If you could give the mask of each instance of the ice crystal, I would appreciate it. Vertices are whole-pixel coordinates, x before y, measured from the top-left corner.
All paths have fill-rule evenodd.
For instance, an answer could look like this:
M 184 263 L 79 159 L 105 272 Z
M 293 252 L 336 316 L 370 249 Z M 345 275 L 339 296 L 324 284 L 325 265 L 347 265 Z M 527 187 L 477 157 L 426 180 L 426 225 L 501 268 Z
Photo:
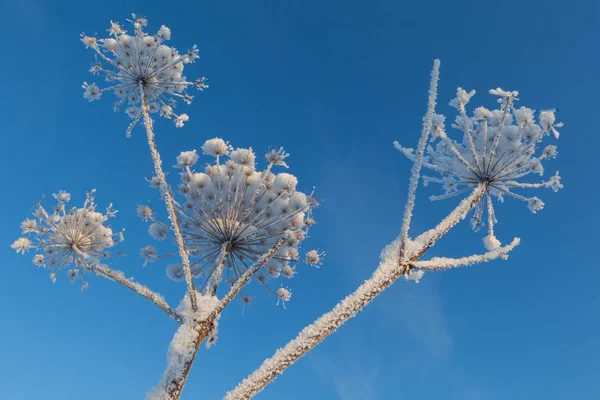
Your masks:
M 32 237 L 23 237 L 16 240 L 10 247 L 21 253 L 34 248 L 38 253 L 33 256 L 33 263 L 38 266 L 44 266 L 51 270 L 51 278 L 54 282 L 62 269 L 68 269 L 67 274 L 72 282 L 80 278 L 85 288 L 87 284 L 84 276 L 85 271 L 94 271 L 110 254 L 108 250 L 123 239 L 122 232 L 114 233 L 106 223 L 107 219 L 117 213 L 110 204 L 105 213 L 97 212 L 94 200 L 95 189 L 88 194 L 82 208 L 72 208 L 67 210 L 66 203 L 70 201 L 71 197 L 67 192 L 61 191 L 52 196 L 58 201 L 51 214 L 39 202 L 33 214 L 38 220 L 26 219 L 21 225 L 22 233 Z
M 287 166 L 283 160 L 289 155 L 281 149 L 268 153 L 266 157 L 268 164 L 265 170 L 257 171 L 255 167 L 256 157 L 252 149 L 232 149 L 228 143 L 218 138 L 207 140 L 201 149 L 204 154 L 214 157 L 215 163 L 207 164 L 202 173 L 191 170 L 199 159 L 196 151 L 182 152 L 177 158 L 177 167 L 181 169 L 181 184 L 179 190 L 184 199 L 179 207 L 180 220 L 187 248 L 192 258 L 192 272 L 195 278 L 204 277 L 203 287 L 205 291 L 217 286 L 222 279 L 232 285 L 249 269 L 277 245 L 276 253 L 261 267 L 256 279 L 281 299 L 280 295 L 267 285 L 268 278 L 291 277 L 295 271 L 291 265 L 300 261 L 318 265 L 323 254 L 313 251 L 308 253 L 305 260 L 299 255 L 298 246 L 306 238 L 308 227 L 315 222 L 310 216 L 312 208 L 318 204 L 313 196 L 296 190 L 297 178 L 291 174 L 271 172 L 273 166 Z M 141 216 L 152 221 L 149 232 L 153 238 L 163 240 L 168 233 L 167 225 L 148 217 L 151 213 L 143 212 Z M 172 279 L 178 281 L 183 279 L 183 267 L 179 264 L 170 264 L 166 274 Z M 154 261 L 146 256 L 143 250 L 142 255 L 149 261 Z
M 129 35 L 118 23 L 111 21 L 108 38 L 100 39 L 82 34 L 82 42 L 89 48 L 95 51 L 96 59 L 90 70 L 93 75 L 105 75 L 106 81 L 110 83 L 108 87 L 101 88 L 94 83 L 90 84 L 84 82 L 83 86 L 84 92 L 83 96 L 91 102 L 100 99 L 104 92 L 113 91 L 118 98 L 113 108 L 118 111 L 123 104 L 127 104 L 126 114 L 133 120 L 127 130 L 127 136 L 142 116 L 142 104 L 145 97 L 150 113 L 159 113 L 161 117 L 169 119 L 173 118 L 176 126 L 181 127 L 190 118 L 185 114 L 177 114 L 174 110 L 179 100 L 190 104 L 194 97 L 185 92 L 188 87 L 193 86 L 200 90 L 207 88 L 204 77 L 190 83 L 183 74 L 184 65 L 195 61 L 198 57 L 198 48 L 194 45 L 188 52 L 181 54 L 174 48 L 163 44 L 171 38 L 171 30 L 163 25 L 154 35 L 149 35 L 142 30 L 148 25 L 145 18 L 134 15 L 131 21 L 134 28 L 133 35 Z
M 525 201 L 534 214 L 545 206 L 538 197 L 526 197 L 512 191 L 516 188 L 540 188 L 545 187 L 557 191 L 563 187 L 558 172 L 546 181 L 535 183 L 523 182 L 523 178 L 533 174 L 544 175 L 544 162 L 557 156 L 557 149 L 555 145 L 548 145 L 539 152 L 539 147 L 544 138 L 552 133 L 556 139 L 559 135 L 557 128 L 562 127 L 562 123 L 555 123 L 554 109 L 539 112 L 539 124 L 535 122 L 535 111 L 525 107 L 515 108 L 518 92 L 504 90 L 499 88 L 490 90 L 490 94 L 498 96 L 499 108 L 494 110 L 479 107 L 475 109 L 472 116 L 467 115 L 466 105 L 475 93 L 458 88 L 457 95 L 449 104 L 460 112 L 451 126 L 464 134 L 461 143 L 450 139 L 446 132 L 445 117 L 439 114 L 433 115 L 431 132 L 434 139 L 428 147 L 422 166 L 439 173 L 439 177 L 424 176 L 423 181 L 425 185 L 431 182 L 441 184 L 444 194 L 431 196 L 431 200 L 447 199 L 467 192 L 481 184 L 485 185 L 486 193 L 477 204 L 471 222 L 474 230 L 478 230 L 484 225 L 483 214 L 487 210 L 488 235 L 484 239 L 485 247 L 491 250 L 502 245 L 494 235 L 494 226 L 496 219 L 492 198 L 503 201 L 506 196 Z M 413 149 L 403 147 L 395 141 L 395 146 L 408 158 L 414 161 L 415 154 Z

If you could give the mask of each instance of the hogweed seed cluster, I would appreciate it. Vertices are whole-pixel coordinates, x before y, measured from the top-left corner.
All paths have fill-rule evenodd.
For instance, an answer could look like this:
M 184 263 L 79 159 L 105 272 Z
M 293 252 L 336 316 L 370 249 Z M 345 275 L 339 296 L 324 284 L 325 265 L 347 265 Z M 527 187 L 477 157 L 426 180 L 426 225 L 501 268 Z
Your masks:
M 164 25 L 153 35 L 149 35 L 142 30 L 148 25 L 145 18 L 134 15 L 131 21 L 133 28 L 133 35 L 129 35 L 120 24 L 111 21 L 111 26 L 108 30 L 110 37 L 101 39 L 82 34 L 82 42 L 95 52 L 96 58 L 89 71 L 95 75 L 103 75 L 110 86 L 102 88 L 95 84 L 83 83 L 84 92 L 83 96 L 91 102 L 97 100 L 107 91 L 113 91 L 117 98 L 114 107 L 115 111 L 126 105 L 125 112 L 133 120 L 126 131 L 129 137 L 132 129 L 142 117 L 143 96 L 147 100 L 150 113 L 157 113 L 162 117 L 169 119 L 173 118 L 176 126 L 181 127 L 190 118 L 185 114 L 178 114 L 174 111 L 179 100 L 190 104 L 194 97 L 185 91 L 190 87 L 196 87 L 199 91 L 207 88 L 204 77 L 191 82 L 183 75 L 184 65 L 195 61 L 199 57 L 196 45 L 181 55 L 175 48 L 164 45 L 171 37 L 171 30 Z
M 542 140 L 552 133 L 557 140 L 559 136 L 558 128 L 562 127 L 562 123 L 555 123 L 554 109 L 539 112 L 537 124 L 535 118 L 535 111 L 526 107 L 515 108 L 518 92 L 514 91 L 506 91 L 499 88 L 490 90 L 490 94 L 498 96 L 499 109 L 492 110 L 482 107 L 476 108 L 472 116 L 468 116 L 466 108 L 475 91 L 468 92 L 458 87 L 457 96 L 449 103 L 459 112 L 451 126 L 463 133 L 462 141 L 458 142 L 450 138 L 446 132 L 445 117 L 440 114 L 433 114 L 431 134 L 434 138 L 423 157 L 422 166 L 440 174 L 436 177 L 424 176 L 422 181 L 426 185 L 431 182 L 441 184 L 444 190 L 443 194 L 429 197 L 433 200 L 447 199 L 471 191 L 479 185 L 485 185 L 485 194 L 477 203 L 471 222 L 473 229 L 478 231 L 485 223 L 483 215 L 487 210 L 488 235 L 484 239 L 485 245 L 490 251 L 502 245 L 494 234 L 494 226 L 496 219 L 492 198 L 503 201 L 505 197 L 511 197 L 525 202 L 534 214 L 545 206 L 539 197 L 526 197 L 512 190 L 524 188 L 548 188 L 557 191 L 563 187 L 558 172 L 545 181 L 539 182 L 524 182 L 522 179 L 532 174 L 544 175 L 544 162 L 557 156 L 557 147 L 551 144 L 539 149 Z M 415 150 L 403 147 L 396 141 L 395 147 L 411 160 L 415 161 Z
M 71 195 L 64 191 L 60 191 L 52 196 L 58 201 L 51 213 L 38 203 L 33 214 L 36 219 L 25 219 L 21 225 L 22 233 L 27 236 L 17 239 L 11 247 L 22 254 L 30 249 L 35 249 L 36 253 L 33 258 L 33 263 L 38 266 L 42 266 L 52 270 L 50 277 L 54 282 L 63 269 L 67 269 L 67 274 L 72 282 L 80 278 L 85 289 L 88 285 L 85 276 L 85 272 L 93 272 L 101 265 L 102 261 L 110 256 L 110 249 L 116 244 L 123 240 L 122 232 L 114 233 L 106 223 L 109 217 L 114 217 L 118 211 L 112 209 L 112 204 L 106 209 L 105 213 L 98 212 L 94 201 L 95 189 L 87 194 L 82 208 L 75 207 L 67 209 L 66 204 L 71 200 Z
M 312 195 L 308 195 L 297 190 L 298 179 L 289 173 L 272 171 L 274 167 L 288 167 L 284 160 L 288 155 L 283 149 L 273 150 L 266 155 L 267 167 L 261 171 L 256 169 L 256 156 L 252 149 L 233 148 L 221 138 L 207 140 L 201 150 L 206 155 L 214 158 L 214 163 L 207 164 L 200 172 L 192 169 L 200 161 L 196 150 L 183 152 L 177 158 L 177 167 L 181 169 L 181 183 L 178 190 L 183 200 L 178 205 L 179 218 L 187 249 L 191 257 L 191 266 L 194 277 L 204 279 L 201 287 L 204 292 L 214 293 L 222 280 L 232 285 L 267 253 L 274 252 L 255 275 L 256 280 L 283 301 L 289 301 L 292 292 L 285 288 L 274 289 L 269 286 L 268 281 L 281 276 L 291 278 L 295 273 L 295 264 L 302 261 L 312 265 L 319 265 L 322 254 L 315 250 L 309 251 L 304 258 L 300 256 L 299 246 L 306 237 L 308 228 L 313 225 L 312 210 L 318 204 Z M 141 204 L 138 208 L 138 216 L 152 222 L 149 228 L 150 235 L 157 240 L 163 240 L 170 235 L 169 226 L 155 219 L 150 207 Z M 167 268 L 167 276 L 176 281 L 185 279 L 182 264 L 170 264 Z M 158 259 L 154 246 L 147 246 L 141 249 L 141 255 L 147 263 Z M 240 295 L 244 302 L 250 302 L 250 296 Z

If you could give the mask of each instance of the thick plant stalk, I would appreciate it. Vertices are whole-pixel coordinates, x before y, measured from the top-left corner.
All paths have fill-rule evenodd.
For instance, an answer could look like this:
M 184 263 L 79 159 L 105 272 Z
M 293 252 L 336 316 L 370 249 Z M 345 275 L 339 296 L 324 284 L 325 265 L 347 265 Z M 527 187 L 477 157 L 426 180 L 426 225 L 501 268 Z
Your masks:
M 147 287 L 141 284 L 134 282 L 129 279 L 120 271 L 116 271 L 98 264 L 92 267 L 92 269 L 96 274 L 120 284 L 148 300 L 153 303 L 166 313 L 172 318 L 179 323 L 183 323 L 183 319 L 176 311 L 172 309 L 161 295 L 151 290 Z
M 184 386 L 187 380 L 197 353 L 203 341 L 208 337 L 215 326 L 215 322 L 222 311 L 240 291 L 243 286 L 251 279 L 253 275 L 271 259 L 285 242 L 285 238 L 282 238 L 278 243 L 262 256 L 260 260 L 246 271 L 232 287 L 228 293 L 219 303 L 206 319 L 200 321 L 196 321 L 194 327 L 198 335 L 194 339 L 194 343 L 190 344 L 194 347 L 193 356 L 186 362 L 181 370 L 181 374 L 172 378 L 169 382 L 164 383 L 164 390 L 168 395 L 170 400 L 179 400 Z
M 178 217 L 175 208 L 174 200 L 163 171 L 161 158 L 156 146 L 153 130 L 152 120 L 150 116 L 146 96 L 140 86 L 140 93 L 142 93 L 142 105 L 144 124 L 146 130 L 149 148 L 153 159 L 156 175 L 159 180 L 162 193 L 174 233 L 180 256 L 182 261 L 188 292 L 190 295 L 192 311 L 197 312 L 197 301 L 194 295 L 195 290 L 188 253 L 184 240 Z
M 358 289 L 335 306 L 333 310 L 325 314 L 303 329 L 298 336 L 282 348 L 276 351 L 272 357 L 264 361 L 260 367 L 245 379 L 233 390 L 227 393 L 223 400 L 235 400 L 250 399 L 261 391 L 269 383 L 304 355 L 335 331 L 348 320 L 353 317 L 376 297 L 391 285 L 394 281 L 408 272 L 412 263 L 418 260 L 440 238 L 465 217 L 470 212 L 485 193 L 486 186 L 480 185 L 466 198 L 443 220 L 433 229 L 418 237 L 411 245 L 412 255 L 408 260 L 396 257 L 382 261 L 369 280 L 365 281 Z M 402 240 L 402 233 L 398 239 Z

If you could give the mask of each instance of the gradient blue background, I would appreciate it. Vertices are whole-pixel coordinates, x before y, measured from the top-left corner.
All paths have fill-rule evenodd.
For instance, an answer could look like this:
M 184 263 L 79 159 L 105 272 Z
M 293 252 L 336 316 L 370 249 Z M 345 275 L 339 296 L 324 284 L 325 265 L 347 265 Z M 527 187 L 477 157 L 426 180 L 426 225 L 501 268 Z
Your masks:
M 18 256 L 8 247 L 20 234 L 19 223 L 30 214 L 35 200 L 64 188 L 73 194 L 73 205 L 81 205 L 85 190 L 97 188 L 100 207 L 112 202 L 121 210 L 112 227 L 126 229 L 125 256 L 111 264 L 162 293 L 175 304 L 184 287 L 165 278 L 163 262 L 142 269 L 138 248 L 151 243 L 146 224 L 134 217 L 136 203 L 150 201 L 165 217 L 159 200 L 143 179 L 153 174 L 142 128 L 135 129 L 132 140 L 125 139 L 126 115 L 112 113 L 110 96 L 91 105 L 82 98 L 81 82 L 101 81 L 87 72 L 93 57 L 78 40 L 80 32 L 104 34 L 110 20 L 125 22 L 132 11 L 148 16 L 151 32 L 164 23 L 173 30 L 173 45 L 183 50 L 196 43 L 202 59 L 185 69 L 187 77 L 207 76 L 212 87 L 182 109 L 192 117 L 186 128 L 177 131 L 170 122 L 159 120 L 156 125 L 158 145 L 169 170 L 178 151 L 199 148 L 206 139 L 219 136 L 262 153 L 270 146 L 283 145 L 291 153 L 289 163 L 305 191 L 316 185 L 322 204 L 316 215 L 319 222 L 305 245 L 327 251 L 326 262 L 320 270 L 304 267 L 290 285 L 294 296 L 285 311 L 267 291 L 252 288 L 257 302 L 243 312 L 238 302 L 223 315 L 217 346 L 200 352 L 182 399 L 218 399 L 296 333 L 370 276 L 382 247 L 398 234 L 411 164 L 392 148 L 393 139 L 414 147 L 419 134 L 433 57 L 442 59 L 439 111 L 455 115 L 447 104 L 458 86 L 478 90 L 473 105 L 494 105 L 486 90 L 497 87 L 520 91 L 521 104 L 537 109 L 557 107 L 559 120 L 564 122 L 557 160 L 545 164 L 549 174 L 559 168 L 566 188 L 562 192 L 536 191 L 548 204 L 538 215 L 532 215 L 522 203 L 509 199 L 498 210 L 498 236 L 506 242 L 518 235 L 523 243 L 508 260 L 426 276 L 419 285 L 400 281 L 259 395 L 258 399 L 441 399 L 480 400 L 531 399 L 600 399 L 600 334 L 598 286 L 598 123 L 599 7 L 597 1 L 465 1 L 461 2 L 333 1 L 272 2 L 264 1 L 125 1 L 83 2 L 1 0 L 1 26 L 0 167 L 3 191 L 0 197 L 0 399 L 140 399 L 162 374 L 167 346 L 177 325 L 154 307 L 111 282 L 94 277 L 85 293 L 64 278 L 52 285 L 46 272 L 31 265 L 31 256 Z M 473 234 L 463 223 L 430 252 L 436 255 L 460 256 L 482 251 L 481 234 Z M 429 203 L 433 188 L 419 190 L 413 234 L 433 225 L 456 201 Z

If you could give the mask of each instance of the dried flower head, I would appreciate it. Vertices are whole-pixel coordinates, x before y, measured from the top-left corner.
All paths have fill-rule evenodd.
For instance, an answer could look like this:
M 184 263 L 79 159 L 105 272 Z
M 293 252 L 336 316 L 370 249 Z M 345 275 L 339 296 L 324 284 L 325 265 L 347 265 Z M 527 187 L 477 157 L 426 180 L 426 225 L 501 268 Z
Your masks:
M 554 110 L 542 111 L 539 115 L 539 125 L 535 121 L 535 111 L 525 107 L 515 108 L 518 92 L 514 91 L 506 91 L 499 88 L 490 90 L 490 94 L 498 96 L 499 108 L 492 111 L 480 106 L 474 110 L 473 116 L 468 116 L 465 107 L 475 92 L 466 92 L 459 87 L 456 98 L 449 103 L 460 112 L 451 126 L 463 133 L 462 142 L 457 142 L 449 138 L 445 129 L 445 117 L 438 114 L 434 115 L 432 133 L 435 141 L 428 146 L 423 166 L 439 173 L 440 177 L 423 177 L 424 184 L 431 182 L 442 184 L 444 194 L 430 197 L 431 200 L 447 199 L 469 191 L 482 183 L 486 188 L 486 193 L 477 204 L 471 222 L 474 230 L 478 230 L 484 225 L 483 214 L 487 208 L 488 235 L 484 240 L 485 246 L 491 250 L 500 246 L 500 241 L 494 237 L 494 226 L 496 219 L 492 197 L 502 201 L 506 195 L 521 200 L 527 203 L 530 210 L 535 213 L 544 207 L 544 203 L 537 197 L 526 197 L 513 192 L 513 188 L 550 188 L 556 192 L 563 187 L 558 172 L 546 181 L 536 183 L 522 182 L 523 178 L 532 174 L 543 175 L 544 171 L 543 161 L 554 158 L 558 153 L 555 145 L 548 145 L 536 156 L 539 146 L 543 139 L 551 133 L 558 139 L 559 134 L 556 128 L 562 127 L 562 123 L 556 124 Z M 396 142 L 394 146 L 410 159 L 414 159 L 414 150 L 405 148 Z
M 123 239 L 122 233 L 113 233 L 112 229 L 105 224 L 108 218 L 115 215 L 116 211 L 110 205 L 104 214 L 97 211 L 94 201 L 95 189 L 88 194 L 82 208 L 76 208 L 66 209 L 66 204 L 71 198 L 70 194 L 63 191 L 53 195 L 58 202 L 51 214 L 39 203 L 33 213 L 37 220 L 26 219 L 21 225 L 23 233 L 32 236 L 32 240 L 26 237 L 19 238 L 10 246 L 17 251 L 23 253 L 31 248 L 40 253 L 34 255 L 33 263 L 38 266 L 44 266 L 51 270 L 51 279 L 54 281 L 63 268 L 69 268 L 67 273 L 72 282 L 80 278 L 85 283 L 84 271 L 94 271 L 95 266 L 99 265 L 103 259 L 109 256 L 108 250 Z
M 181 54 L 175 49 L 164 44 L 171 36 L 171 30 L 163 25 L 154 35 L 149 35 L 142 30 L 147 24 L 147 19 L 133 15 L 131 22 L 134 28 L 133 35 L 129 35 L 119 24 L 111 21 L 108 38 L 100 39 L 82 34 L 82 43 L 96 52 L 96 59 L 89 71 L 95 75 L 104 75 L 110 86 L 102 89 L 94 83 L 90 84 L 84 82 L 83 86 L 84 92 L 83 96 L 91 102 L 97 100 L 107 91 L 113 91 L 118 98 L 114 106 L 116 112 L 124 104 L 128 105 L 125 112 L 133 120 L 127 130 L 127 136 L 142 116 L 142 104 L 144 96 L 148 104 L 149 111 L 168 119 L 173 118 L 176 126 L 181 127 L 190 118 L 185 114 L 176 114 L 174 110 L 179 100 L 190 104 L 194 97 L 186 93 L 187 87 L 194 86 L 199 90 L 207 88 L 204 77 L 191 83 L 183 75 L 184 64 L 193 63 L 198 57 L 198 50 L 195 45 L 188 52 Z
M 199 161 L 195 151 L 181 153 L 177 160 L 177 166 L 182 169 L 180 191 L 184 198 L 179 209 L 181 223 L 186 246 L 191 256 L 193 275 L 205 277 L 203 289 L 212 282 L 220 282 L 222 273 L 227 275 L 223 278 L 233 285 L 245 271 L 273 249 L 275 253 L 264 265 L 256 276 L 258 282 L 268 287 L 268 280 L 281 276 L 292 277 L 295 271 L 290 265 L 301 261 L 298 250 L 299 245 L 306 237 L 307 219 L 315 223 L 310 217 L 312 208 L 318 204 L 312 197 L 296 190 L 298 179 L 289 173 L 271 173 L 272 166 L 281 165 L 287 154 L 281 149 L 267 157 L 269 164 L 264 171 L 255 170 L 255 153 L 250 149 L 231 149 L 231 145 L 218 138 L 207 141 L 202 147 L 202 153 L 215 157 L 215 162 L 204 167 L 204 172 L 196 172 L 191 169 Z M 150 234 L 157 239 L 162 239 L 169 233 L 165 225 L 155 221 L 150 227 Z M 169 266 L 168 275 L 175 280 L 180 279 L 181 267 Z M 317 252 L 308 262 L 315 264 L 320 260 Z M 223 265 L 223 271 L 215 271 L 218 265 Z
M 280 301 L 285 309 L 285 302 L 289 301 L 291 298 L 292 293 L 291 292 L 288 288 L 281 287 L 276 291 L 276 295 L 278 299 L 277 303 L 278 305 Z

